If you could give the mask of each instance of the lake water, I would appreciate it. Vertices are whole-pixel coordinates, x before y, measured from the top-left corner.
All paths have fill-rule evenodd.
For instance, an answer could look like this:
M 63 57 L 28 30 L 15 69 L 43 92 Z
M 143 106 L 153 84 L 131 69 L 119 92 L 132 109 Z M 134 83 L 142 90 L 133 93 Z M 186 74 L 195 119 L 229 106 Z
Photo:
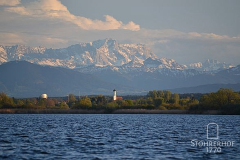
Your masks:
M 125 114 L 97 114 L 93 115 L 89 114 L 68 114 L 60 115 L 49 114 L 45 115 L 37 114 L 12 114 L 2 114 L 0 117 L 0 159 L 240 159 L 240 116 L 204 115 L 169 115 Z M 215 123 L 219 126 L 217 131 L 206 130 L 209 123 Z M 207 139 L 207 134 L 213 134 L 208 132 L 218 133 L 217 140 Z M 215 148 L 211 146 L 205 146 L 213 140 L 212 144 L 215 143 Z M 227 145 L 233 141 L 233 144 Z

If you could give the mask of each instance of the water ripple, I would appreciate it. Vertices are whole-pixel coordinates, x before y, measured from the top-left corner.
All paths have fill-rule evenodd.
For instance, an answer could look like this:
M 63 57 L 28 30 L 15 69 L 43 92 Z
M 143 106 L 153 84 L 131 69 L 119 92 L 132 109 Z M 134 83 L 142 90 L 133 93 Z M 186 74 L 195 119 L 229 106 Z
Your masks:
M 240 141 L 240 116 L 215 116 L 193 115 L 101 115 L 2 115 L 0 116 L 0 159 L 232 159 L 239 159 L 240 147 L 239 149 Z M 221 153 L 207 153 L 205 147 L 195 147 L 191 146 L 191 140 L 196 139 L 206 141 L 206 125 L 212 122 L 219 124 L 220 130 L 219 135 L 222 140 L 234 140 L 236 145 L 232 147 L 224 147 Z

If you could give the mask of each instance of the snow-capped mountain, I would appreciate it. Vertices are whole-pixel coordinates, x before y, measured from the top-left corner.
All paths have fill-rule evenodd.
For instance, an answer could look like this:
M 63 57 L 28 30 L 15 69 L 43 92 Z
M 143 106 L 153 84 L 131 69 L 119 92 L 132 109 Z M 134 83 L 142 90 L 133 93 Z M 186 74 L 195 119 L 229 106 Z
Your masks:
M 132 61 L 122 66 L 122 68 L 140 68 L 140 67 L 144 69 L 150 69 L 151 71 L 155 71 L 155 70 L 167 68 L 168 69 L 174 69 L 183 70 L 187 68 L 187 66 L 179 64 L 174 60 L 172 59 L 163 58 L 157 59 L 159 58 L 152 58 L 150 57 L 143 61 Z
M 206 61 L 202 63 L 203 62 L 193 63 L 188 65 L 188 68 L 193 69 L 195 69 L 201 71 L 215 71 L 219 70 L 228 69 L 234 67 L 234 65 L 225 63 L 226 62 L 220 62 L 217 60 L 211 60 L 210 59 L 206 60 Z
M 17 74 L 21 78 L 21 82 L 16 78 L 7 75 L 0 77 L 0 83 L 3 89 L 8 91 L 8 88 L 13 88 L 12 93 L 15 90 L 20 90 L 23 86 L 27 87 L 33 81 L 31 91 L 39 87 L 47 88 L 44 86 L 56 86 L 54 83 L 58 84 L 56 89 L 62 88 L 60 89 L 70 88 L 73 92 L 77 85 L 80 88 L 84 88 L 85 83 L 93 79 L 92 83 L 86 89 L 86 94 L 90 94 L 88 91 L 92 90 L 91 94 L 99 90 L 99 94 L 103 91 L 113 91 L 108 87 L 112 88 L 115 87 L 123 91 L 121 93 L 139 93 L 157 89 L 171 89 L 185 87 L 190 87 L 211 84 L 226 84 L 228 83 L 235 84 L 240 82 L 239 66 L 235 67 L 231 65 L 213 60 L 208 60 L 202 63 L 201 62 L 188 65 L 183 65 L 178 63 L 172 59 L 157 57 L 149 48 L 142 44 L 119 44 L 116 40 L 108 39 L 103 40 L 99 40 L 87 43 L 82 43 L 70 46 L 66 48 L 56 49 L 41 47 L 30 47 L 21 45 L 9 46 L 0 46 L 0 68 L 5 65 L 1 63 L 12 63 L 9 61 L 18 61 L 15 64 L 20 61 L 25 61 L 32 62 L 26 66 L 28 66 L 32 63 L 34 63 L 32 67 L 36 64 L 64 68 L 58 68 L 49 74 L 44 68 L 44 72 L 39 72 L 33 69 L 26 70 L 25 63 L 19 63 L 18 67 L 24 69 L 24 71 L 29 72 L 29 76 L 22 77 L 23 74 L 12 73 L 13 75 Z M 79 80 L 83 79 L 87 74 L 97 78 L 84 79 L 84 83 Z M 7 72 L 13 73 L 11 71 L 7 71 L 5 67 L 0 74 Z M 49 81 L 48 75 L 57 75 L 51 77 Z M 77 81 L 68 81 L 68 79 L 75 79 Z M 35 80 L 31 79 L 31 76 L 35 76 Z M 74 74 L 78 75 L 77 78 L 73 76 Z M 36 87 L 34 83 L 41 86 Z M 61 75 L 66 78 L 61 79 Z M 8 84 L 10 86 L 5 89 L 7 85 Z M 70 85 L 67 87 L 64 85 L 66 84 Z M 9 84 L 9 80 L 13 80 Z M 27 79 L 29 83 L 25 83 Z M 81 86 L 77 84 L 81 82 Z M 23 78 L 27 77 L 25 81 Z M 46 76 L 48 78 L 42 78 Z M 37 79 L 43 79 L 40 81 Z M 80 71 L 80 73 L 75 71 Z M 50 67 L 42 67 L 46 68 Z
M 158 71 L 159 72 L 164 72 L 167 70 L 172 70 L 179 73 L 182 70 L 185 76 L 186 73 L 193 74 L 193 73 L 192 70 L 188 71 L 184 71 L 190 69 L 194 69 L 198 71 L 211 71 L 231 68 L 233 66 L 225 63 L 221 63 L 215 60 L 208 60 L 202 64 L 201 62 L 188 65 L 183 65 L 178 63 L 172 59 L 162 58 L 158 58 L 149 48 L 142 44 L 119 44 L 116 40 L 110 39 L 105 39 L 103 40 L 99 40 L 87 43 L 82 43 L 73 45 L 66 48 L 56 49 L 48 49 L 44 47 L 30 47 L 22 45 L 8 46 L 0 46 L 0 64 L 11 61 L 18 60 L 23 60 L 31 62 L 36 64 L 53 66 L 58 67 L 63 67 L 77 70 L 83 72 L 93 72 L 110 69 L 122 73 L 139 71 L 150 72 Z M 195 70 L 194 74 L 196 74 Z
M 82 43 L 70 46 L 66 48 L 58 49 L 49 49 L 42 47 L 29 47 L 21 45 L 11 46 L 0 46 L 0 63 L 16 60 L 25 60 L 36 64 L 53 66 L 58 67 L 63 67 L 77 70 L 81 72 L 88 73 L 94 73 L 104 71 L 113 71 L 121 73 L 130 73 L 133 75 L 137 74 L 137 75 L 141 74 L 138 72 L 153 72 L 157 71 L 162 73 L 171 74 L 169 73 L 177 74 L 181 73 L 180 71 L 186 70 L 188 66 L 179 64 L 174 60 L 165 58 L 159 58 L 148 48 L 144 45 L 140 44 L 119 44 L 116 40 L 108 39 L 103 40 L 99 40 L 88 43 Z
M 99 40 L 88 43 L 82 43 L 70 46 L 70 47 L 59 49 L 49 49 L 42 47 L 29 47 L 21 45 L 11 46 L 3 47 L 5 46 L 0 46 L 0 63 L 16 60 L 25 60 L 34 63 L 42 65 L 59 66 L 74 69 L 72 68 L 85 67 L 90 65 L 94 65 L 99 67 L 110 66 L 120 66 L 128 63 L 131 61 L 138 60 L 143 61 L 149 57 L 153 58 L 157 58 L 157 56 L 151 52 L 151 50 L 144 45 L 140 44 L 118 44 L 116 40 L 108 39 L 103 40 Z

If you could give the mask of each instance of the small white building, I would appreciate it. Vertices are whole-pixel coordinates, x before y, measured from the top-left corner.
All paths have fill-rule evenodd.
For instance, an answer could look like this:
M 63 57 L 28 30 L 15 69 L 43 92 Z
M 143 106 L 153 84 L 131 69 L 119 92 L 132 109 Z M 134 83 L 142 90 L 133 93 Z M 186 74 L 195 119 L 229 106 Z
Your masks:
M 116 101 L 117 99 L 117 93 L 115 89 L 113 91 L 113 100 Z
M 124 99 L 121 97 L 117 97 L 117 92 L 114 88 L 113 93 L 113 101 L 120 101 Z
M 47 94 L 43 94 L 39 97 L 42 99 L 47 99 L 48 98 Z

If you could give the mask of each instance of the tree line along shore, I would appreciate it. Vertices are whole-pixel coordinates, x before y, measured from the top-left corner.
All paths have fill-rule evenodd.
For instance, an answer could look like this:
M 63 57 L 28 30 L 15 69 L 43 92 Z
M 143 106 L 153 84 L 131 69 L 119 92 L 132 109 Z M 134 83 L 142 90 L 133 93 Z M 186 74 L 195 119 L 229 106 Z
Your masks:
M 194 114 L 233 114 L 240 115 L 240 93 L 234 91 L 230 89 L 221 89 L 216 92 L 204 94 L 174 94 L 169 91 L 157 90 L 149 91 L 147 95 L 143 96 L 125 96 L 124 99 L 114 101 L 112 97 L 100 95 L 96 96 L 77 97 L 70 93 L 66 99 L 66 97 L 50 98 L 29 98 L 19 99 L 12 97 L 7 96 L 5 93 L 0 93 L 0 113 L 5 114 L 39 114 L 52 114 L 100 114 L 108 113 L 123 114 Z

